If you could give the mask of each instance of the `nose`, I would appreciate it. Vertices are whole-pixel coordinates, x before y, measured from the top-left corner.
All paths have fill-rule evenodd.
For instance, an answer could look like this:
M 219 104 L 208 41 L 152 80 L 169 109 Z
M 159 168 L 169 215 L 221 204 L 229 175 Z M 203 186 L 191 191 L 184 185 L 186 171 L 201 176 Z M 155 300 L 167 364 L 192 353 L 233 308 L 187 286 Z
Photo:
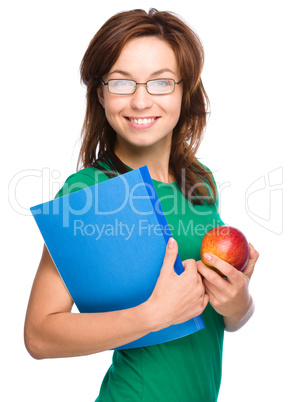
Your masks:
M 135 109 L 143 110 L 151 107 L 153 103 L 153 98 L 151 97 L 153 96 L 148 93 L 145 85 L 138 85 L 134 94 L 131 95 L 131 107 Z

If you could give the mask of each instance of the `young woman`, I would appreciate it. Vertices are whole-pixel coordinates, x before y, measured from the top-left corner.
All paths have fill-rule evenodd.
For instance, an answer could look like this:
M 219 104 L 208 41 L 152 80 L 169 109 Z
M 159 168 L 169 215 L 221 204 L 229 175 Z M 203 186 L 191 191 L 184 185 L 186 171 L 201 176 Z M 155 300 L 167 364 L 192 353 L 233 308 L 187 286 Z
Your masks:
M 188 336 L 158 345 L 114 352 L 112 365 L 104 378 L 97 402 L 158 401 L 209 402 L 217 400 L 221 379 L 222 352 L 224 330 L 235 331 L 246 323 L 253 311 L 253 301 L 247 288 L 259 253 L 250 244 L 250 259 L 244 271 L 240 272 L 214 255 L 205 256 L 228 278 L 223 278 L 200 261 L 200 244 L 205 231 L 222 224 L 217 208 L 217 195 L 213 175 L 195 157 L 206 123 L 208 100 L 201 79 L 203 60 L 203 49 L 198 37 L 186 24 L 173 14 L 166 12 L 136 10 L 115 15 L 104 24 L 91 41 L 81 64 L 81 77 L 87 88 L 87 109 L 82 133 L 83 139 L 79 161 L 83 168 L 68 178 L 58 197 L 137 168 L 147 165 L 173 235 L 167 246 L 161 271 L 152 295 L 147 301 L 133 308 L 105 313 L 71 314 L 72 301 L 45 246 L 31 294 L 25 325 L 25 340 L 28 351 L 36 359 L 85 355 L 115 348 L 173 324 L 180 323 L 201 314 L 206 328 Z M 185 270 L 180 276 L 176 275 L 173 268 L 178 250 Z

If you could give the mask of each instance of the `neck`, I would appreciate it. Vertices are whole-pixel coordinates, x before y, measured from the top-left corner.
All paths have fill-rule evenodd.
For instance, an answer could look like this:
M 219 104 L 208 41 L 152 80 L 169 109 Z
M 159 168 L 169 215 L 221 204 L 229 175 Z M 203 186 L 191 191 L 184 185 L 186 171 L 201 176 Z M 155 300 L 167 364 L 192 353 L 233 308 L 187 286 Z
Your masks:
M 137 169 L 145 165 L 147 165 L 150 174 L 152 179 L 162 182 L 167 183 L 171 183 L 175 181 L 175 177 L 169 171 L 169 164 L 170 152 L 165 149 L 163 152 L 159 151 L 156 155 L 152 149 L 147 152 L 145 149 L 135 149 L 135 153 L 128 152 L 128 149 L 124 150 L 119 149 L 115 149 L 115 153 L 121 161 L 133 169 Z

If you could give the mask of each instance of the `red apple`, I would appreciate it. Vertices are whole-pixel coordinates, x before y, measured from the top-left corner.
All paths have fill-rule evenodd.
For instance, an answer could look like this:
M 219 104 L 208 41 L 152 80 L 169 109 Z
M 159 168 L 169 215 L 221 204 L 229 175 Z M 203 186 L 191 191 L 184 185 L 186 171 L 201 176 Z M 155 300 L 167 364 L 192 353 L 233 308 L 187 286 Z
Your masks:
M 246 238 L 242 232 L 236 228 L 224 225 L 224 226 L 215 227 L 207 232 L 204 236 L 202 240 L 200 254 L 201 252 L 201 259 L 204 264 L 213 269 L 221 275 L 223 276 L 221 272 L 216 268 L 215 268 L 204 259 L 204 253 L 210 253 L 215 255 L 232 265 L 238 270 L 241 271 L 246 267 L 249 257 L 249 245 Z

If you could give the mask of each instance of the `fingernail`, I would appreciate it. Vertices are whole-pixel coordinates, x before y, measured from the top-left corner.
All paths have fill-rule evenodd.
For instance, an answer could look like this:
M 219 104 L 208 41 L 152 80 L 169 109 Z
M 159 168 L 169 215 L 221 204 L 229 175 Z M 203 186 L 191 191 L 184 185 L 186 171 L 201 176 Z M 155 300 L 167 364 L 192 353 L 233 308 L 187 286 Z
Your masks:
M 212 257 L 210 254 L 206 253 L 203 254 L 203 255 L 205 259 L 205 260 L 209 261 L 213 258 Z
M 168 242 L 167 247 L 169 248 L 173 248 L 174 246 L 174 239 L 171 237 Z

